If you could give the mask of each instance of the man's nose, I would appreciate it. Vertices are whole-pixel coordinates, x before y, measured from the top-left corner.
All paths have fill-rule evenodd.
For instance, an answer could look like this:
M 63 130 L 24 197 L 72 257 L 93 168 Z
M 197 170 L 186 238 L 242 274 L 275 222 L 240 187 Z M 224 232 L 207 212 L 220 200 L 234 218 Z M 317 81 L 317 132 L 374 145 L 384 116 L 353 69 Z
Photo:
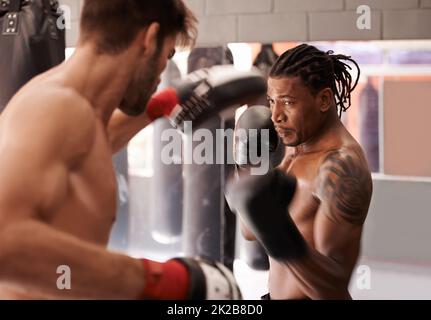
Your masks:
M 274 123 L 278 123 L 284 121 L 285 121 L 285 115 L 282 108 L 279 104 L 280 103 L 274 103 L 274 105 L 272 109 L 272 120 Z

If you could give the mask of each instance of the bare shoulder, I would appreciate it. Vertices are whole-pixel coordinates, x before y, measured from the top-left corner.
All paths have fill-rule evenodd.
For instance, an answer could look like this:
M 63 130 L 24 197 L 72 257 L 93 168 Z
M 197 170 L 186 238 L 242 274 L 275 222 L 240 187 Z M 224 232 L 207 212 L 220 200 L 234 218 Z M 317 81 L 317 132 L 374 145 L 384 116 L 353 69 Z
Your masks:
M 86 99 L 81 96 L 75 91 L 71 89 L 58 86 L 46 87 L 33 86 L 22 92 L 17 95 L 6 109 L 2 121 L 2 133 L 22 139 L 32 137 L 31 141 L 44 143 L 48 146 L 50 143 L 54 147 L 60 146 L 74 154 L 82 152 L 89 147 L 94 138 L 95 122 L 95 115 L 93 109 Z
M 327 206 L 327 214 L 333 219 L 337 221 L 341 219 L 356 224 L 362 224 L 366 217 L 371 199 L 372 191 L 372 181 L 369 169 L 361 148 L 356 144 L 351 144 L 353 145 L 329 151 L 324 155 L 319 170 L 318 179 L 317 194 L 319 199 L 323 205 Z
M 77 124 L 81 124 L 81 128 L 93 122 L 94 122 L 94 113 L 92 107 L 85 98 L 80 95 L 73 89 L 59 86 L 34 86 L 24 91 L 15 98 L 11 103 L 10 110 L 5 109 L 15 116 L 21 116 L 26 115 L 23 120 L 34 117 L 40 117 L 44 119 L 44 123 L 53 124 L 57 122 L 48 120 L 57 120 L 60 124 L 69 123 L 72 125 Z

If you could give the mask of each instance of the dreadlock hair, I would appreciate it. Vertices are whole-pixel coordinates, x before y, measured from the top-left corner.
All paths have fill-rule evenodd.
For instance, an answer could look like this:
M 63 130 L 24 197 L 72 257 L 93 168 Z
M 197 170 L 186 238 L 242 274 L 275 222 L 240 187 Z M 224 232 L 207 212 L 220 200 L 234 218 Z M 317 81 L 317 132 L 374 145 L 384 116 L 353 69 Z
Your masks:
M 358 83 L 360 75 L 360 69 L 357 63 L 349 56 L 339 54 L 335 55 L 333 51 L 324 52 L 311 45 L 303 44 L 286 51 L 281 55 L 273 66 L 270 72 L 270 77 L 274 78 L 299 76 L 305 85 L 309 87 L 314 95 L 324 88 L 330 87 L 334 93 L 336 105 L 338 109 L 339 117 L 351 106 L 351 93 L 356 87 Z M 351 66 L 344 61 L 350 62 L 354 64 L 358 71 L 357 77 L 354 83 L 349 70 L 352 70 Z

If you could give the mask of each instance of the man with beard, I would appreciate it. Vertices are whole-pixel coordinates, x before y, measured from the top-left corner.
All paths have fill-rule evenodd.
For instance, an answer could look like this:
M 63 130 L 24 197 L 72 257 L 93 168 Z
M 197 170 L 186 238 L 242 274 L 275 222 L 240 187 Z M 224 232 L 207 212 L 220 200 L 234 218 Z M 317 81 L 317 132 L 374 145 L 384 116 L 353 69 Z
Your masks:
M 168 114 L 177 103 L 160 106 L 155 103 L 147 103 L 159 84 L 159 77 L 178 42 L 186 46 L 194 42 L 196 31 L 196 19 L 181 0 L 89 0 L 84 3 L 81 20 L 81 33 L 76 51 L 68 61 L 33 79 L 14 96 L 0 118 L 0 179 L 2 183 L 0 190 L 0 298 L 13 299 L 33 298 L 102 299 L 210 299 L 239 298 L 240 294 L 232 275 L 221 265 L 196 259 L 175 259 L 162 263 L 109 252 L 106 247 L 116 212 L 116 179 L 111 156 L 127 143 L 137 132 L 155 119 Z M 61 290 L 57 285 L 59 266 L 70 270 L 71 281 L 69 290 Z
M 268 81 L 268 99 L 271 112 L 266 113 L 249 110 L 255 116 L 247 115 L 253 125 L 262 124 L 257 129 L 268 128 L 271 119 L 281 141 L 286 147 L 286 155 L 277 169 L 263 176 L 251 176 L 247 168 L 240 170 L 239 181 L 230 184 L 226 194 L 231 207 L 239 214 L 243 223 L 242 232 L 247 240 L 260 240 L 270 257 L 269 292 L 263 299 L 350 299 L 348 288 L 350 278 L 359 255 L 362 230 L 367 215 L 372 193 L 372 182 L 366 159 L 360 146 L 342 124 L 339 116 L 350 107 L 350 95 L 356 86 L 359 76 L 359 68 L 354 60 L 347 56 L 324 52 L 310 45 L 303 44 L 283 53 L 273 66 Z M 357 80 L 353 81 L 349 63 L 358 67 Z M 241 127 L 251 127 L 242 122 Z

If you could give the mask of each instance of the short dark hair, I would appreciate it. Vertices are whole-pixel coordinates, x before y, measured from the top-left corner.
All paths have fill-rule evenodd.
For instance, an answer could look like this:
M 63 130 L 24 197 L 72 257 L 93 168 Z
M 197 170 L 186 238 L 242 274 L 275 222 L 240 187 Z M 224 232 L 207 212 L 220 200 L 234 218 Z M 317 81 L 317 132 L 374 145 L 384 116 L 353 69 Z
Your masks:
M 160 26 L 158 37 L 159 44 L 168 36 L 175 35 L 179 36 L 179 45 L 186 46 L 190 46 L 194 45 L 197 34 L 197 20 L 193 13 L 189 10 L 182 0 L 85 0 L 81 16 L 80 26 L 81 30 L 81 41 L 85 42 L 90 38 L 95 38 L 97 42 L 97 47 L 99 52 L 104 53 L 116 54 L 127 48 L 135 38 L 139 31 L 154 22 L 158 22 Z
M 273 66 L 270 72 L 270 77 L 274 78 L 299 76 L 305 85 L 309 87 L 314 94 L 327 87 L 331 88 L 334 94 L 340 117 L 351 105 L 351 93 L 356 87 L 358 83 L 360 75 L 360 69 L 357 63 L 349 56 L 339 54 L 335 55 L 333 51 L 324 52 L 311 45 L 302 44 L 285 52 L 281 55 Z M 342 60 L 353 63 L 358 71 L 356 80 L 354 82 L 349 71 L 353 68 Z

